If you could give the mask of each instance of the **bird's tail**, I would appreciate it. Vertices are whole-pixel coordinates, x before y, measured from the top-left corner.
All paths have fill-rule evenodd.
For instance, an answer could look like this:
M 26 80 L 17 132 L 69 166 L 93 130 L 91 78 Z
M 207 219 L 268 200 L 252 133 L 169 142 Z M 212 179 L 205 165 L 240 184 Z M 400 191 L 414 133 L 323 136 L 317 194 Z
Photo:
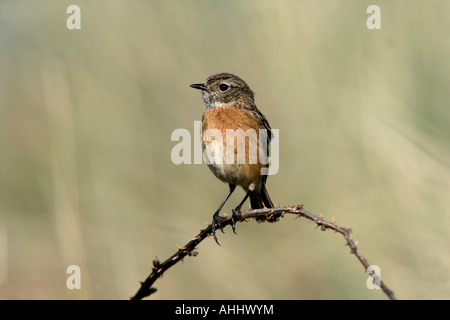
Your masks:
M 273 205 L 264 183 L 262 185 L 261 189 L 259 193 L 253 192 L 250 194 L 250 204 L 252 209 L 261 209 L 265 207 L 268 208 L 273 208 Z M 258 217 L 255 219 L 259 222 L 263 222 L 267 221 L 272 222 L 276 222 L 278 219 L 280 215 L 276 215 L 269 216 L 266 220 L 266 216 Z

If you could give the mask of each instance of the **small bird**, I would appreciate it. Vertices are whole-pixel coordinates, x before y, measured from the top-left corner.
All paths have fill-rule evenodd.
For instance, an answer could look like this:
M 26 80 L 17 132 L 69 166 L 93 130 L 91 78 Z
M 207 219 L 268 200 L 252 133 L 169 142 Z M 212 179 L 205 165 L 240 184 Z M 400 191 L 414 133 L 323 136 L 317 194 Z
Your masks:
M 222 208 L 237 186 L 241 187 L 247 192 L 243 199 L 233 211 L 232 222 L 233 229 L 235 233 L 234 216 L 240 212 L 242 206 L 249 197 L 251 209 L 272 208 L 273 204 L 265 186 L 268 177 L 262 173 L 262 168 L 267 168 L 267 161 L 269 154 L 269 145 L 273 134 L 266 118 L 257 107 L 254 101 L 254 94 L 246 82 L 237 76 L 229 73 L 218 73 L 208 77 L 204 83 L 191 84 L 190 87 L 201 90 L 206 109 L 202 117 L 202 148 L 204 157 L 209 168 L 216 177 L 229 185 L 229 192 L 213 215 L 212 226 L 212 231 L 215 241 L 219 244 L 215 231 L 216 223 L 223 233 L 220 223 L 221 218 L 219 214 Z M 279 217 L 275 215 L 266 220 L 272 222 L 277 221 Z M 265 217 L 257 219 L 259 222 L 266 221 Z M 240 154 L 245 150 L 245 155 Z M 257 152 L 258 157 L 253 153 Z

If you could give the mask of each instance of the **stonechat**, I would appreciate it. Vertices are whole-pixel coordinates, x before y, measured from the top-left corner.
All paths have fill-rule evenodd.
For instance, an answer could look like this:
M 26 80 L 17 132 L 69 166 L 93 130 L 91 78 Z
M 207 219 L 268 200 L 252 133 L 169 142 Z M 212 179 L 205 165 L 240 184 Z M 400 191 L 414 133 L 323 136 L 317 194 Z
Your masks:
M 209 76 L 204 83 L 191 84 L 190 87 L 201 90 L 206 109 L 202 117 L 202 147 L 204 158 L 209 168 L 216 177 L 229 185 L 229 192 L 213 215 L 212 228 L 214 239 L 219 244 L 215 231 L 217 226 L 223 231 L 220 225 L 221 218 L 219 214 L 223 206 L 237 186 L 243 187 L 247 194 L 233 211 L 233 216 L 239 213 L 244 202 L 249 198 L 251 209 L 272 208 L 273 204 L 266 189 L 267 175 L 263 169 L 268 167 L 269 145 L 273 134 L 266 118 L 256 106 L 253 92 L 245 81 L 235 75 L 228 73 L 220 73 Z M 280 216 L 272 216 L 267 220 L 271 222 L 277 221 Z M 259 222 L 266 221 L 266 218 L 259 218 Z M 234 219 L 232 226 L 235 233 Z

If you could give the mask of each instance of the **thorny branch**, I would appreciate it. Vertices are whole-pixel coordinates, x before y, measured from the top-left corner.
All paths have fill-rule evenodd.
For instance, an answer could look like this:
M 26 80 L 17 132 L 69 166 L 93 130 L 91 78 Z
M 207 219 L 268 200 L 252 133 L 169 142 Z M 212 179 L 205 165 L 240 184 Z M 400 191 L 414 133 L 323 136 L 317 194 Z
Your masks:
M 314 222 L 323 232 L 327 229 L 331 229 L 341 234 L 346 239 L 346 245 L 350 247 L 351 253 L 355 255 L 367 271 L 370 265 L 365 257 L 361 253 L 352 237 L 352 230 L 343 226 L 339 226 L 333 222 L 328 222 L 321 217 L 311 213 L 303 209 L 303 205 L 295 206 L 283 206 L 272 208 L 267 208 L 247 211 L 238 214 L 234 217 L 235 221 L 241 222 L 251 218 L 255 218 L 259 216 L 264 216 L 267 218 L 274 214 L 281 214 L 281 218 L 286 214 L 292 214 L 298 217 L 303 217 Z M 154 293 L 157 289 L 152 287 L 153 283 L 160 277 L 162 277 L 163 273 L 178 262 L 182 260 L 187 256 L 197 256 L 195 249 L 197 245 L 212 233 L 212 225 L 200 231 L 198 235 L 192 239 L 183 247 L 178 247 L 178 251 L 162 263 L 155 257 L 151 273 L 144 282 L 140 282 L 141 286 L 135 295 L 130 299 L 135 300 L 140 300 Z M 395 300 L 396 298 L 392 290 L 387 287 L 377 274 L 373 273 L 371 276 L 375 282 L 391 300 Z M 225 217 L 220 223 L 222 228 L 232 224 L 232 217 Z M 218 224 L 215 229 L 219 229 Z

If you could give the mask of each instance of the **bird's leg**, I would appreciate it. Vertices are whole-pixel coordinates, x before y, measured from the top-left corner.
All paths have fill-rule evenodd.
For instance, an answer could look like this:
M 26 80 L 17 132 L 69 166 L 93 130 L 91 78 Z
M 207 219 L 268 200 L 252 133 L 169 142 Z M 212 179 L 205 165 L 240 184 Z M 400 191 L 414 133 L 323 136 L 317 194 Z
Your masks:
M 236 217 L 240 212 L 242 206 L 250 195 L 250 194 L 252 191 L 253 190 L 248 190 L 244 198 L 243 199 L 236 208 L 232 210 L 232 228 L 234 233 L 236 234 L 235 229 L 235 219 Z
M 220 244 L 216 235 L 215 231 L 216 227 L 215 229 L 216 222 L 223 233 L 223 229 L 220 224 L 221 216 L 220 218 L 219 214 L 222 208 L 228 199 L 234 191 L 236 187 L 235 185 L 229 184 L 229 191 L 225 198 L 220 205 L 216 211 L 213 216 L 212 225 L 212 232 L 214 239 L 219 246 Z

